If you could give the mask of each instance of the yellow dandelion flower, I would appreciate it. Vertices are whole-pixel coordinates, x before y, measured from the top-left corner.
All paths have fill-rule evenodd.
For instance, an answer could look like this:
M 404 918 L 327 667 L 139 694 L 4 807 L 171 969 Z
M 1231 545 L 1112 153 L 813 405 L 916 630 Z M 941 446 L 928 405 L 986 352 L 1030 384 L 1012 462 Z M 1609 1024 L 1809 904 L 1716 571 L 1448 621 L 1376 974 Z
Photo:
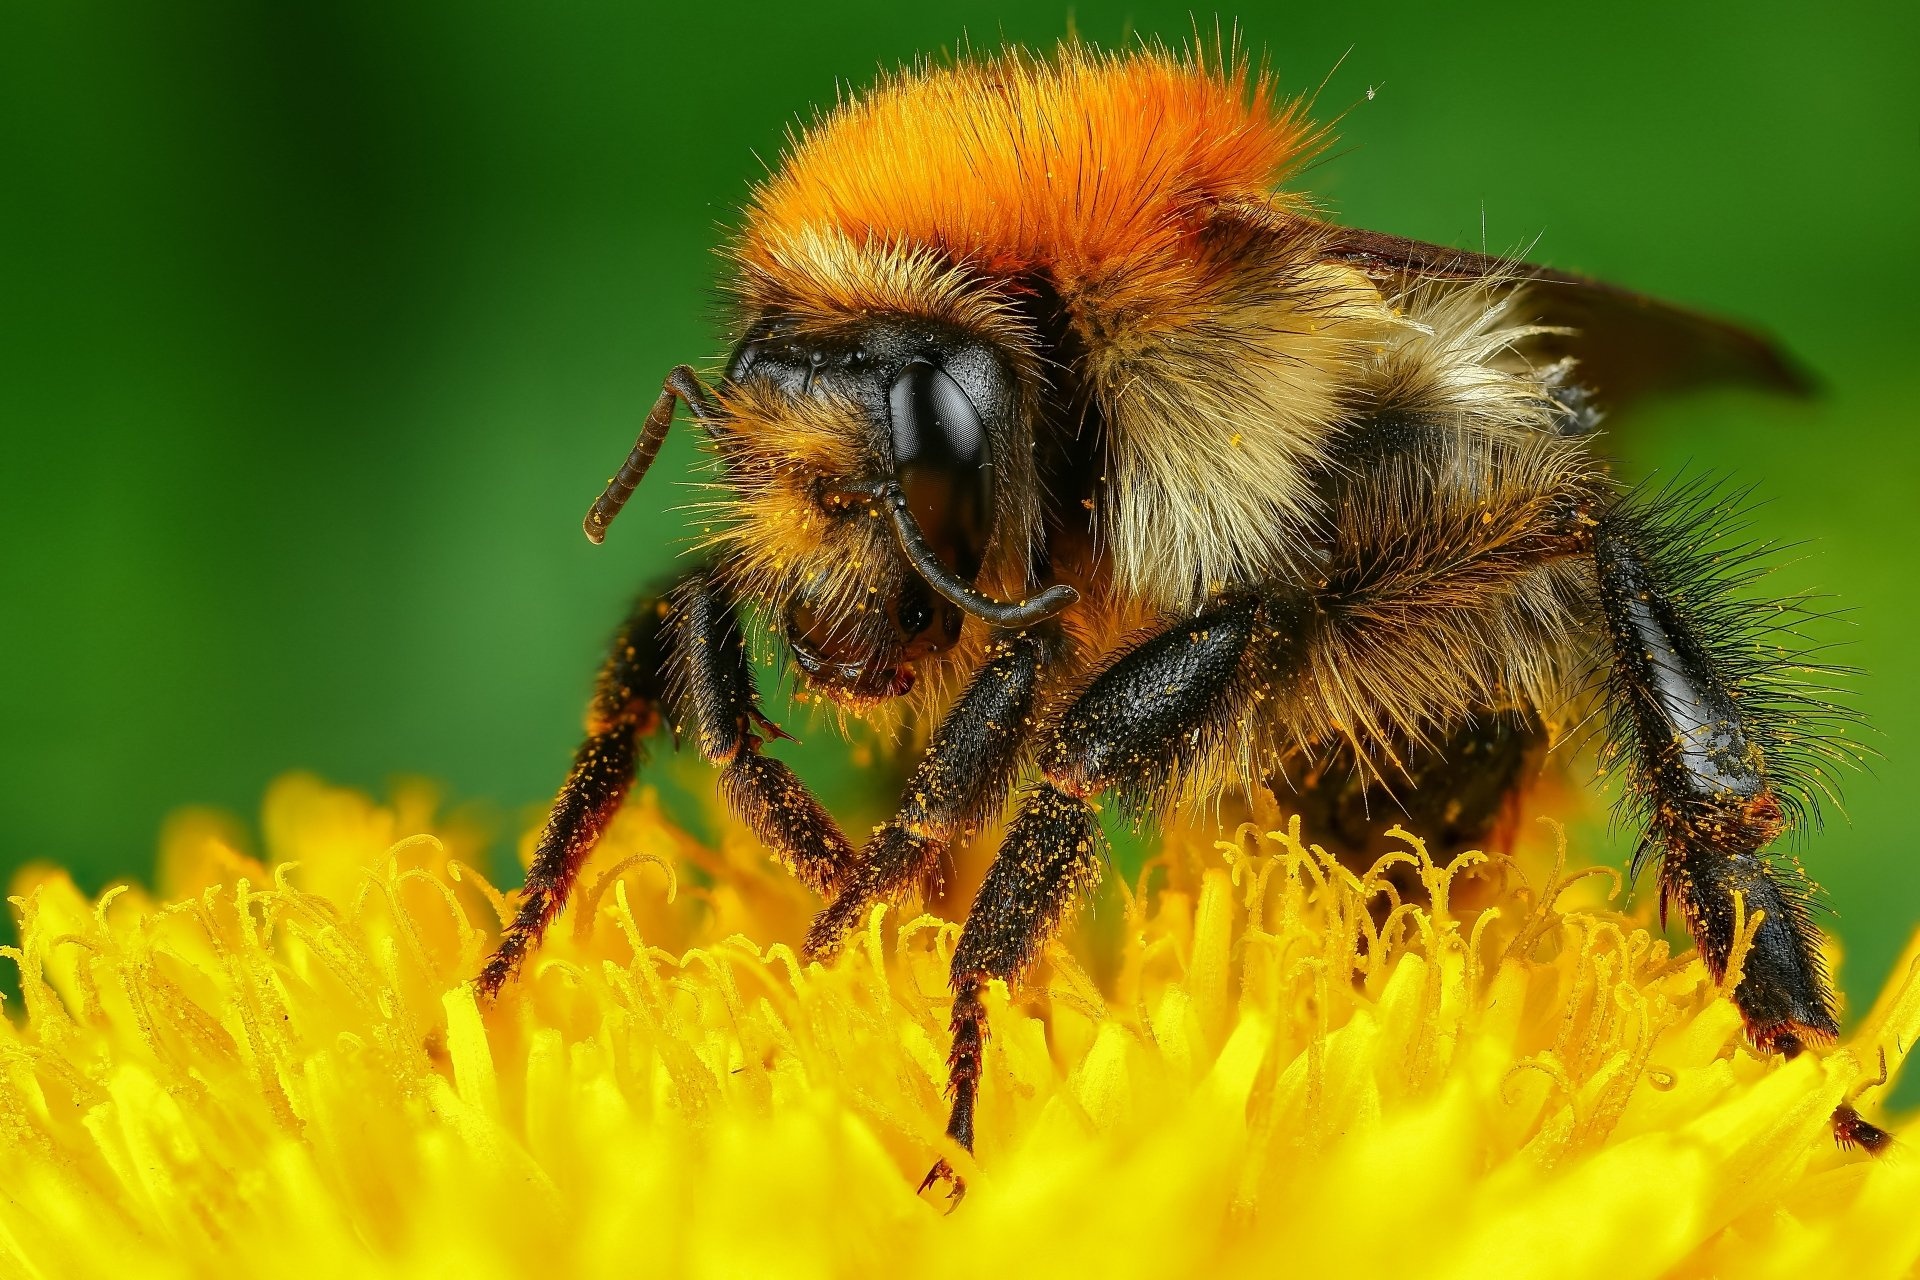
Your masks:
M 1737 1013 L 1696 962 L 1609 909 L 1595 881 L 1557 873 L 1550 860 L 1467 858 L 1437 869 L 1410 836 L 1405 854 L 1431 901 L 1395 903 L 1382 873 L 1355 876 L 1287 830 L 1218 844 L 1174 840 L 1141 884 L 1104 899 L 1083 961 L 1057 947 L 1028 999 L 994 988 L 977 1163 L 952 1150 L 972 1189 L 955 1213 L 914 1195 L 942 1129 L 949 923 L 877 914 L 832 968 L 797 960 L 806 896 L 737 835 L 710 850 L 670 826 L 647 799 L 629 806 L 583 876 L 578 896 L 518 985 L 484 1013 L 468 988 L 507 905 L 458 859 L 469 843 L 412 799 L 390 808 L 295 778 L 269 796 L 266 865 L 239 854 L 215 823 L 180 822 L 164 845 L 157 897 L 125 887 L 88 902 L 60 872 L 29 872 L 19 887 L 23 1015 L 0 1029 L 0 1272 L 8 1276 L 965 1276 L 1022 1274 L 1571 1276 L 1907 1275 L 1920 1255 L 1920 1162 L 1836 1149 L 1827 1118 L 1897 1066 L 1920 1032 L 1920 946 L 1849 1042 L 1784 1064 L 1745 1050 Z

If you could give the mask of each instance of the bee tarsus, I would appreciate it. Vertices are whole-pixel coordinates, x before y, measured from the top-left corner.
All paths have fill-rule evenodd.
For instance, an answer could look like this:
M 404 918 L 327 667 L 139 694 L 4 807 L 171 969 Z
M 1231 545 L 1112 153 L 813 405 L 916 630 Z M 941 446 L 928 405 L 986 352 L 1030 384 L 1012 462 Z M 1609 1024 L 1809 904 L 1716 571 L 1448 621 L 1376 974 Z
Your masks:
M 794 873 L 817 892 L 831 893 L 853 860 L 853 849 L 835 822 L 786 764 L 761 753 L 764 717 L 734 604 L 712 571 L 702 566 L 665 593 L 642 595 L 616 634 L 596 684 L 586 736 L 538 841 L 519 907 L 476 982 L 483 996 L 491 999 L 509 981 L 564 905 L 578 872 L 631 787 L 638 764 L 645 758 L 642 740 L 670 718 L 676 739 L 688 731 L 704 757 L 722 767 L 721 791 L 735 812 Z
M 875 902 L 902 899 L 937 873 L 938 863 L 951 844 L 999 812 L 1020 767 L 1045 668 L 1061 649 L 1062 639 L 1048 629 L 1003 635 L 941 723 L 927 751 L 906 782 L 896 816 L 877 831 L 855 861 L 842 891 L 815 920 L 805 943 L 809 955 L 825 958 L 837 950 L 842 936 Z

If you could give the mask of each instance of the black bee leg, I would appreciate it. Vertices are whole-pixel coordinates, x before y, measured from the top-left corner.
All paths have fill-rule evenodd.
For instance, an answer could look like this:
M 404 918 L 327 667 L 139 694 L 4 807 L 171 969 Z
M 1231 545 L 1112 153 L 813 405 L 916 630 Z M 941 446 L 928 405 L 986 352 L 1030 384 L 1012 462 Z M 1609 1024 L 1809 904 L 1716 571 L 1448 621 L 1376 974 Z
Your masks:
M 832 893 L 855 855 L 835 822 L 786 764 L 761 754 L 762 730 L 774 736 L 786 736 L 761 713 L 755 681 L 735 606 L 722 587 L 706 574 L 687 579 L 671 596 L 668 624 L 679 659 L 672 665 L 668 691 L 681 731 L 690 717 L 702 755 L 722 767 L 719 787 L 732 809 L 805 885 L 823 895 Z
M 874 833 L 848 875 L 838 897 L 816 917 L 805 944 L 808 955 L 829 957 L 875 901 L 902 898 L 935 876 L 949 845 L 1001 807 L 1017 770 L 1042 673 L 1058 640 L 1051 635 L 1025 631 L 996 638 L 987 658 L 940 725 L 927 752 L 906 782 L 897 814 Z
M 1301 652 L 1310 606 L 1297 596 L 1247 596 L 1224 600 L 1131 649 L 1097 675 L 1044 734 L 1037 754 L 1042 780 L 1025 795 L 966 922 L 952 962 L 952 1047 L 949 1062 L 950 1138 L 971 1150 L 985 1031 L 982 992 L 990 979 L 1017 981 L 1078 899 L 1098 880 L 1102 842 L 1090 796 L 1110 792 L 1127 812 L 1143 816 L 1178 786 L 1185 771 L 1231 738 L 1248 705 L 1271 688 Z M 929 1177 L 962 1187 L 944 1161 Z
M 1842 1103 L 1832 1114 L 1831 1123 L 1836 1143 L 1846 1149 L 1862 1149 L 1875 1156 L 1884 1152 L 1893 1144 L 1893 1136 L 1885 1130 L 1865 1119 L 1851 1103 Z
M 626 795 L 644 753 L 640 741 L 661 725 L 663 656 L 667 645 L 664 623 L 670 609 L 662 594 L 642 595 L 617 633 L 598 677 L 587 715 L 587 732 L 543 830 L 528 872 L 520 907 L 476 981 L 483 997 L 493 997 L 512 977 L 563 906 L 578 871 Z
M 1102 839 L 1093 808 L 1082 799 L 1045 782 L 1028 793 L 999 850 L 970 912 L 952 962 L 951 987 L 954 997 L 948 1065 L 949 1137 L 971 1152 L 974 1141 L 974 1120 L 986 1035 L 984 990 L 990 978 L 1017 981 L 1071 909 L 1099 879 Z M 928 1173 L 920 1189 L 945 1181 L 954 1201 L 964 1194 L 965 1183 L 943 1157 Z
M 952 963 L 951 984 L 954 996 L 949 1064 L 949 1090 L 952 1106 L 947 1134 L 971 1151 L 973 1141 L 973 1118 L 985 1036 L 983 991 L 990 978 L 1017 981 L 1081 896 L 1099 880 L 1102 839 L 1093 808 L 1083 799 L 1044 782 L 1027 794 L 971 909 Z
M 1723 979 L 1735 942 L 1737 896 L 1748 920 L 1763 912 L 1734 995 L 1752 1042 L 1763 1051 L 1793 1054 L 1807 1039 L 1828 1040 L 1838 1034 L 1833 995 L 1809 912 L 1809 889 L 1797 873 L 1762 852 L 1787 826 L 1786 810 L 1769 778 L 1769 762 L 1742 705 L 1739 653 L 1721 635 L 1709 634 L 1683 592 L 1689 583 L 1670 581 L 1656 548 L 1659 535 L 1638 512 L 1624 508 L 1603 518 L 1594 535 L 1600 602 L 1613 649 L 1608 690 L 1613 740 L 1630 758 L 1629 795 L 1643 804 L 1649 818 L 1643 853 L 1659 854 L 1662 913 L 1677 903 L 1711 975 Z
M 598 678 L 587 718 L 587 731 L 536 847 L 519 909 L 476 981 L 482 995 L 491 998 L 508 982 L 562 908 L 578 872 L 624 798 L 645 755 L 640 741 L 658 728 L 668 703 L 694 714 L 704 755 L 725 766 L 721 785 L 739 815 L 811 885 L 823 889 L 851 855 L 844 836 L 784 764 L 759 755 L 758 726 L 777 733 L 759 713 L 751 671 L 734 612 L 704 568 L 684 578 L 669 594 L 642 596 L 618 632 Z

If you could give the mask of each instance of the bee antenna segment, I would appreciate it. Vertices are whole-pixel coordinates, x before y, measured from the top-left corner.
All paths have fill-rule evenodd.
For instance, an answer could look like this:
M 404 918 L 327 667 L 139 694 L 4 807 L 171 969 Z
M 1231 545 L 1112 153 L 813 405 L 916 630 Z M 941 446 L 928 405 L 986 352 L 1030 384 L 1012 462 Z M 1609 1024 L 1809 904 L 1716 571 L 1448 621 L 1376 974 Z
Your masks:
M 1056 616 L 1079 600 L 1078 592 L 1072 587 L 1061 583 L 1019 602 L 1006 602 L 984 594 L 943 563 L 928 542 L 913 515 L 897 479 L 887 479 L 882 486 L 882 496 L 898 545 L 913 567 L 938 594 L 968 614 L 997 627 L 1014 630 L 1029 627 Z
M 588 539 L 597 546 L 603 543 L 607 529 L 638 487 L 660 450 L 672 422 L 677 400 L 685 400 L 693 417 L 711 432 L 719 412 L 712 396 L 689 365 L 678 365 L 670 372 L 628 456 L 584 517 L 583 528 Z

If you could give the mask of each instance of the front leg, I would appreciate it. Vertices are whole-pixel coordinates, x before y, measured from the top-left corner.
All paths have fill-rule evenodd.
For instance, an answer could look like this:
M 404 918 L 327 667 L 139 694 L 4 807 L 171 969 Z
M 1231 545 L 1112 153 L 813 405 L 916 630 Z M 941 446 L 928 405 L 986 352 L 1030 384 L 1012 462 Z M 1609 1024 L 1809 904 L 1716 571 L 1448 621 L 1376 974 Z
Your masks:
M 733 600 L 712 574 L 690 576 L 672 595 L 667 623 L 672 652 L 667 694 L 676 713 L 676 732 L 685 732 L 690 720 L 701 754 L 722 768 L 720 787 L 732 810 L 805 885 L 822 895 L 832 893 L 853 860 L 853 848 L 815 797 L 784 762 L 761 754 L 762 732 L 786 737 L 759 708 L 757 687 Z
M 903 898 L 934 876 L 952 841 L 968 833 L 1002 806 L 1018 767 L 1041 677 L 1062 640 L 1048 628 L 1002 635 L 994 639 L 985 662 L 943 720 L 926 753 L 906 783 L 896 816 L 874 832 L 836 898 L 815 920 L 806 940 L 806 953 L 813 958 L 828 958 L 874 902 Z
M 1209 755 L 1231 745 L 1239 722 L 1257 699 L 1291 676 L 1302 655 L 1310 614 L 1308 601 L 1290 593 L 1247 594 L 1217 601 L 1193 618 L 1143 642 L 1099 673 L 1046 732 L 1037 755 L 1043 779 L 1027 793 L 970 911 L 952 961 L 952 1043 L 949 1060 L 950 1138 L 970 1151 L 986 1028 L 982 993 L 991 979 L 1017 982 L 1076 903 L 1099 880 L 1102 840 L 1091 796 L 1110 792 L 1136 817 L 1148 815 Z M 956 1198 L 964 1186 L 943 1159 L 926 1181 L 949 1180 Z
M 476 980 L 481 995 L 491 999 L 511 978 L 564 905 L 580 869 L 624 799 L 645 754 L 641 742 L 663 723 L 663 708 L 674 708 L 677 731 L 691 719 L 702 754 L 724 766 L 721 787 L 738 815 L 811 887 L 827 893 L 852 855 L 845 836 L 784 763 L 759 755 L 761 727 L 777 734 L 761 713 L 735 610 L 706 567 L 689 574 L 667 594 L 642 596 L 618 632 L 600 672 L 587 718 L 587 732 L 539 839 L 517 913 Z
M 637 600 L 617 632 L 598 675 L 586 719 L 586 736 L 554 803 L 531 862 L 519 908 L 475 982 L 483 998 L 491 999 L 514 975 L 563 906 L 579 870 L 627 794 L 645 750 L 641 743 L 661 725 L 664 694 L 661 674 L 670 645 L 665 623 L 670 611 L 665 594 L 645 593 Z

